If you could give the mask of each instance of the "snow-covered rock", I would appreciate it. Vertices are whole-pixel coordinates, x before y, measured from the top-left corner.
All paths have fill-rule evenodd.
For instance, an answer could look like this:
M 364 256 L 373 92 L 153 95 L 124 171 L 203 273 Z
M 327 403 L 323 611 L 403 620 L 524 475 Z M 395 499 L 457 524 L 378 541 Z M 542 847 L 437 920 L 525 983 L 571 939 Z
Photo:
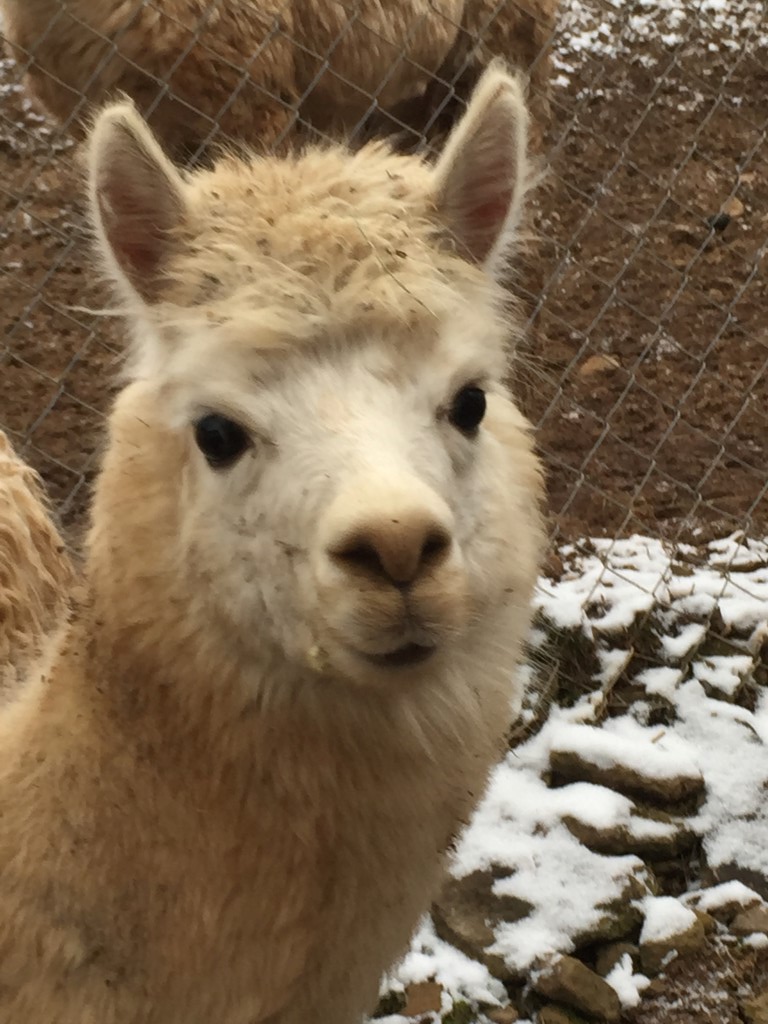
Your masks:
M 695 912 L 684 906 L 682 902 L 670 896 L 648 898 L 645 904 L 645 920 L 639 939 L 641 962 L 645 973 L 656 974 L 676 955 L 698 949 L 705 943 L 706 931 L 704 923 Z

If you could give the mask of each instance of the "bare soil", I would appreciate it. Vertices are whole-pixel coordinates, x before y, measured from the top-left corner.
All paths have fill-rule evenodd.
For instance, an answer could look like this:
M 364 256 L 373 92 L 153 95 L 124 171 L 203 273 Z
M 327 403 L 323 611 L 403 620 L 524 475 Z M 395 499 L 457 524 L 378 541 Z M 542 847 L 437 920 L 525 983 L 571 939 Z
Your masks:
M 669 538 L 722 535 L 740 528 L 761 536 L 768 530 L 768 335 L 765 328 L 768 284 L 760 265 L 768 234 L 768 53 L 759 47 L 712 53 L 712 40 L 695 29 L 692 44 L 669 51 L 651 35 L 639 61 L 588 59 L 559 96 L 554 127 L 551 184 L 543 200 L 540 220 L 546 285 L 536 320 L 537 332 L 529 375 L 533 393 L 529 405 L 549 467 L 551 506 L 558 535 L 645 533 Z

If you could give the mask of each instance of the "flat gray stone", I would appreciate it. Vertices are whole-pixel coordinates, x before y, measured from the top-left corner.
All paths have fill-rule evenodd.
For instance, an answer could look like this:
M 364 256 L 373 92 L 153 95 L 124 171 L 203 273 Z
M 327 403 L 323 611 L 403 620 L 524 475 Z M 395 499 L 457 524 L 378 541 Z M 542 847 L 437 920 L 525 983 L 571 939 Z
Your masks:
M 516 1024 L 520 1019 L 520 1012 L 512 1005 L 496 1008 L 485 1011 L 485 1016 L 495 1024 Z
M 654 777 L 644 774 L 631 766 L 620 763 L 606 764 L 591 760 L 582 753 L 568 749 L 559 750 L 555 748 L 550 753 L 550 766 L 554 776 L 569 781 L 583 781 L 605 786 L 630 796 L 638 796 L 654 804 L 669 805 L 695 802 L 704 792 L 704 780 L 700 774 L 671 774 L 667 777 Z
M 618 995 L 606 981 L 580 961 L 573 957 L 563 956 L 550 967 L 534 978 L 532 986 L 537 993 L 556 1002 L 561 1003 L 600 1021 L 609 1022 L 618 1022 L 621 1015 L 621 1005 Z
M 734 935 L 745 936 L 755 933 L 761 933 L 768 934 L 768 905 L 757 905 L 740 911 L 733 919 L 729 928 Z
M 484 963 L 490 972 L 502 982 L 518 980 L 525 975 L 517 975 L 508 968 L 501 957 L 486 951 L 495 941 L 494 928 L 502 922 L 515 922 L 527 916 L 534 906 L 526 901 L 510 896 L 497 896 L 491 890 L 497 874 L 492 870 L 476 871 L 461 879 L 450 878 L 432 908 L 432 916 L 436 932 L 440 938 L 456 947 L 467 955 Z M 507 876 L 509 869 L 499 869 L 499 875 Z
M 676 857 L 692 848 L 696 840 L 695 834 L 683 821 L 659 810 L 652 813 L 639 812 L 633 816 L 629 825 L 623 824 L 601 829 L 595 827 L 569 815 L 563 816 L 563 822 L 576 838 L 594 852 L 611 855 L 622 855 L 633 854 L 652 861 L 658 861 Z M 645 823 L 656 823 L 664 827 L 648 834 L 649 830 L 642 828 Z

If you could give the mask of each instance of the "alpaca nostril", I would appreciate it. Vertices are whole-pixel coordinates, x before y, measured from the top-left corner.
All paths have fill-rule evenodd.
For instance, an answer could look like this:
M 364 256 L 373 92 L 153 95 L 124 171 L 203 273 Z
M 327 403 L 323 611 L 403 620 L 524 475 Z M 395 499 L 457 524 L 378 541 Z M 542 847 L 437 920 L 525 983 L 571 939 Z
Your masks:
M 349 571 L 361 572 L 400 586 L 408 585 L 424 572 L 437 566 L 448 554 L 451 544 L 451 535 L 442 525 L 430 521 L 391 519 L 361 527 L 349 534 L 339 543 L 328 549 L 332 559 Z
M 377 575 L 387 575 L 376 550 L 373 546 L 360 541 L 341 549 L 332 551 L 332 555 L 338 560 L 352 567 Z
M 450 535 L 441 528 L 437 528 L 426 539 L 423 545 L 422 550 L 421 561 L 428 564 L 439 561 L 447 552 L 450 546 L 451 540 Z

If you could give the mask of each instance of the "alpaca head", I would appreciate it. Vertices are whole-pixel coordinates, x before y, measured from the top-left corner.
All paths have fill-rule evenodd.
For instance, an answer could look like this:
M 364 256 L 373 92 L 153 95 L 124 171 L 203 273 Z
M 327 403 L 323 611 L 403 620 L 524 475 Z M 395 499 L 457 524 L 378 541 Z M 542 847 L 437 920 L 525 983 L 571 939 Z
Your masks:
M 164 632 L 183 619 L 190 644 L 212 642 L 229 657 L 257 661 L 269 649 L 287 664 L 360 684 L 391 686 L 461 657 L 499 661 L 523 628 L 539 550 L 538 473 L 526 426 L 502 385 L 510 326 L 497 276 L 513 245 L 526 184 L 526 110 L 519 86 L 503 69 L 494 66 L 481 79 L 468 110 L 435 167 L 374 144 L 352 155 L 338 147 L 310 151 L 290 159 L 224 157 L 213 170 L 184 175 L 173 167 L 131 105 L 119 102 L 100 113 L 90 137 L 90 202 L 100 253 L 132 319 L 134 342 L 127 386 L 112 415 L 110 448 L 97 495 L 91 559 L 105 562 L 123 597 L 140 591 L 142 606 Z M 137 605 L 120 613 L 136 622 L 143 613 Z

